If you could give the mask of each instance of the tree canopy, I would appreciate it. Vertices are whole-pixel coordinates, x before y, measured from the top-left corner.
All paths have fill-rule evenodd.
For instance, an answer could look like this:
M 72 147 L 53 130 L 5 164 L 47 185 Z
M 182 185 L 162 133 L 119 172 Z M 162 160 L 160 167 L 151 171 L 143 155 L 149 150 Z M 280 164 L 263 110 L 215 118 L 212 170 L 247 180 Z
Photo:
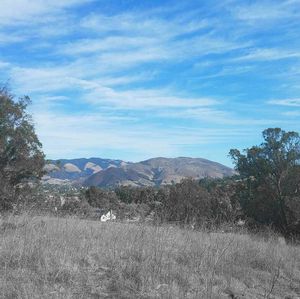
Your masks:
M 245 149 L 243 155 L 238 149 L 231 149 L 230 154 L 240 175 L 243 180 L 239 193 L 241 204 L 246 214 L 259 222 L 273 225 L 282 232 L 286 234 L 293 233 L 299 233 L 300 209 L 300 137 L 297 132 L 287 132 L 279 128 L 269 128 L 262 132 L 264 142 L 260 145 Z
M 30 104 L 30 100 L 27 96 L 17 99 L 5 88 L 0 88 L 0 204 L 2 208 L 9 208 L 16 196 L 16 191 L 18 186 L 25 181 L 39 178 L 43 175 L 44 155 L 42 151 L 42 146 L 35 132 L 31 117 L 26 111 L 28 104 Z

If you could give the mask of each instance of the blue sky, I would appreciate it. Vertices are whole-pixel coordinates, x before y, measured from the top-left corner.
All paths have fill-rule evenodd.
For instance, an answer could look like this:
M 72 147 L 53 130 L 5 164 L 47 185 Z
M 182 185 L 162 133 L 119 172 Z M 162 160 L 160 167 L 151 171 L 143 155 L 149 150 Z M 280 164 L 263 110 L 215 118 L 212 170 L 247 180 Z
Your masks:
M 300 132 L 300 0 L 274 1 L 192 0 L 188 1 L 128 0 L 0 0 L 0 83 L 9 80 L 10 87 L 17 96 L 29 95 L 33 102 L 30 109 L 47 158 L 103 157 L 137 161 L 157 156 L 175 157 L 180 156 L 203 157 L 229 165 L 228 151 L 232 148 L 245 148 L 260 143 L 262 130 L 269 127 L 279 127 Z

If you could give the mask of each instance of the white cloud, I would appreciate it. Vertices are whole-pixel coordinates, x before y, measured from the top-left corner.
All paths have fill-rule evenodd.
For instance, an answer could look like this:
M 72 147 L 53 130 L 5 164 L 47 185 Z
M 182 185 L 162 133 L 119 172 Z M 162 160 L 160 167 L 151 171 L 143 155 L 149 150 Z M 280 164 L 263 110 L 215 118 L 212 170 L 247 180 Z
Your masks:
M 26 38 L 23 36 L 18 35 L 10 33 L 1 33 L 0 31 L 0 44 L 4 44 L 17 43 L 24 41 Z
M 7 0 L 1 0 L 0 5 L 0 25 L 15 25 L 29 21 L 33 23 L 37 21 L 42 22 L 46 22 L 45 18 L 50 16 L 51 14 L 54 15 L 60 13 L 62 10 L 72 6 L 86 3 L 92 0 L 13 0 L 15 1 Z
M 88 102 L 95 105 L 100 105 L 107 104 L 112 105 L 120 109 L 147 109 L 152 108 L 191 107 L 195 107 L 208 106 L 217 104 L 217 101 L 211 98 L 197 98 L 181 97 L 171 94 L 175 92 L 165 89 L 166 90 L 153 89 L 140 89 L 134 90 L 118 91 L 108 87 L 98 86 L 92 89 L 90 93 L 86 93 L 84 99 Z
M 291 111 L 283 112 L 282 114 L 285 116 L 293 117 L 297 117 L 300 116 L 300 110 L 295 110 L 297 111 Z
M 191 20 L 188 15 L 185 17 L 178 17 L 174 20 L 167 20 L 155 16 L 149 17 L 149 14 L 141 13 L 126 13 L 109 16 L 98 14 L 93 14 L 86 17 L 81 21 L 80 25 L 85 28 L 99 34 L 108 33 L 127 34 L 131 34 L 132 36 L 143 35 L 150 37 L 156 36 L 157 37 L 171 38 L 180 35 L 191 33 L 209 26 L 210 26 L 209 20 L 203 19 L 198 20 L 196 19 Z
M 14 81 L 20 92 L 40 93 L 44 93 L 63 91 L 67 90 L 78 91 L 78 97 L 82 94 L 81 99 L 87 103 L 101 107 L 102 106 L 111 105 L 119 109 L 143 109 L 169 107 L 197 107 L 214 105 L 218 103 L 215 99 L 202 97 L 196 98 L 180 96 L 176 95 L 176 92 L 168 89 L 129 89 L 120 91 L 110 86 L 108 77 L 102 82 L 101 78 L 94 80 L 87 80 L 75 77 L 72 72 L 77 73 L 71 68 L 60 67 L 58 68 L 41 69 L 19 68 L 13 69 L 12 74 Z M 108 86 L 104 85 L 106 79 Z M 124 76 L 121 80 L 127 80 Z
M 12 65 L 8 62 L 2 61 L 0 59 L 0 69 L 6 69 L 10 67 Z
M 143 47 L 155 44 L 156 39 L 152 37 L 139 37 L 141 38 L 126 36 L 110 36 L 105 38 L 85 39 L 79 40 L 75 42 L 64 45 L 59 49 L 60 53 L 75 55 L 82 54 L 98 52 L 107 51 L 117 51 L 115 50 L 121 51 L 133 49 L 143 46 Z
M 58 45 L 56 49 L 57 53 L 79 57 L 90 55 L 90 59 L 103 70 L 117 71 L 126 69 L 146 63 L 159 63 L 165 61 L 172 63 L 176 63 L 211 54 L 223 54 L 238 49 L 250 47 L 251 42 L 242 42 L 237 40 L 218 36 L 214 30 L 210 30 L 215 24 L 213 19 L 208 20 L 204 19 L 191 18 L 189 14 L 171 19 L 166 19 L 155 16 L 150 17 L 144 13 L 130 13 L 107 16 L 99 14 L 93 14 L 83 19 L 80 24 L 83 30 L 86 29 L 87 34 L 93 33 L 92 38 L 79 39 L 69 43 Z
M 300 107 L 300 98 L 293 98 L 289 99 L 277 99 L 271 100 L 267 102 L 269 104 L 285 106 Z
M 293 58 L 300 58 L 300 51 L 289 50 L 279 49 L 256 49 L 249 51 L 249 53 L 243 56 L 238 57 L 232 60 L 235 61 L 248 61 L 252 60 L 261 61 L 268 61 L 284 59 Z
M 35 120 L 37 124 L 37 130 L 42 141 L 45 149 L 48 155 L 54 155 L 63 157 L 66 153 L 75 155 L 79 152 L 88 152 L 92 149 L 111 150 L 109 149 L 122 150 L 127 150 L 133 152 L 142 152 L 147 153 L 150 155 L 157 154 L 161 151 L 171 153 L 172 149 L 168 141 L 163 137 L 161 132 L 155 136 L 151 129 L 144 126 L 126 125 L 127 121 L 119 119 L 94 115 L 79 115 L 75 116 L 57 115 L 47 113 L 36 115 Z M 145 140 L 145 134 L 149 137 Z
M 159 116 L 167 118 L 184 119 L 190 119 L 197 120 L 201 122 L 210 123 L 219 125 L 230 126 L 249 126 L 250 123 L 252 127 L 253 126 L 267 126 L 271 124 L 281 123 L 283 122 L 279 120 L 269 119 L 247 118 L 242 118 L 236 115 L 225 110 L 208 107 L 197 107 L 192 109 L 188 108 L 188 109 L 162 111 L 158 113 Z
M 14 84 L 20 92 L 28 92 L 32 93 L 39 92 L 46 92 L 62 90 L 66 88 L 70 88 L 74 83 L 74 78 L 70 77 L 68 70 L 63 67 L 45 68 L 27 68 L 13 67 L 11 70 L 11 75 L 13 79 Z
M 245 129 L 232 129 L 193 128 L 175 125 L 175 126 L 160 127 L 153 124 L 143 124 L 139 122 L 133 122 L 128 118 L 119 118 L 98 114 L 82 114 L 74 115 L 56 114 L 49 112 L 41 112 L 37 111 L 34 114 L 34 119 L 37 125 L 37 132 L 43 144 L 44 149 L 48 156 L 54 158 L 84 156 L 91 155 L 98 150 L 109 153 L 113 151 L 136 153 L 135 159 L 164 155 L 167 156 L 174 156 L 182 154 L 182 149 L 192 146 L 226 142 L 229 138 L 239 138 L 239 136 L 245 136 Z
M 154 34 L 152 29 L 151 34 L 147 32 L 142 32 L 136 35 L 132 32 L 125 34 L 113 34 L 110 36 L 79 40 L 59 46 L 57 50 L 58 53 L 80 56 L 82 54 L 99 54 L 93 57 L 101 65 L 119 66 L 120 69 L 125 65 L 129 66 L 138 64 L 144 62 L 167 60 L 185 60 L 193 57 L 215 53 L 225 53 L 234 50 L 249 47 L 250 43 L 232 41 L 220 38 L 210 34 L 203 34 L 194 36 L 184 37 L 173 39 L 167 34 Z M 169 35 L 180 35 L 180 31 L 171 30 Z M 135 21 L 131 26 L 136 26 Z M 111 30 L 115 29 L 112 26 Z
M 4 47 L 10 43 L 23 42 L 15 51 L 28 56 L 6 61 L 9 55 L 1 57 L 0 70 L 9 71 L 13 90 L 21 94 L 29 94 L 33 100 L 32 110 L 37 123 L 37 129 L 49 155 L 64 156 L 66 152 L 78 156 L 92 148 L 112 149 L 151 155 L 175 155 L 182 147 L 215 142 L 226 142 L 229 137 L 243 135 L 247 129 L 275 124 L 284 124 L 283 120 L 264 117 L 262 111 L 255 115 L 254 107 L 248 102 L 247 116 L 253 113 L 253 117 L 241 117 L 241 101 L 246 98 L 247 88 L 241 91 L 247 83 L 223 79 L 222 86 L 216 84 L 214 77 L 246 73 L 254 69 L 261 75 L 261 61 L 270 61 L 300 58 L 300 53 L 296 44 L 282 43 L 263 43 L 264 34 L 255 34 L 262 30 L 268 32 L 259 20 L 272 21 L 296 16 L 290 8 L 298 3 L 294 1 L 277 6 L 273 4 L 268 9 L 266 3 L 258 2 L 254 5 L 240 5 L 232 8 L 238 20 L 227 14 L 221 15 L 229 6 L 223 3 L 236 4 L 236 1 L 222 1 L 220 11 L 205 11 L 205 5 L 192 11 L 177 11 L 175 15 L 170 15 L 167 8 L 150 11 L 129 10 L 125 13 L 105 15 L 105 8 L 102 14 L 83 15 L 79 10 L 69 9 L 90 0 L 0 0 L 0 42 Z M 291 106 L 299 106 L 298 99 L 284 99 L 271 104 Z M 239 104 L 238 108 L 225 105 L 231 96 Z M 233 84 L 241 85 L 238 93 L 232 88 Z M 7 46 L 3 53 L 16 53 Z M 218 94 L 228 98 L 219 97 L 209 96 Z M 75 104 L 85 111 L 79 112 Z
M 289 18 L 295 18 L 299 17 L 300 13 L 299 5 L 300 3 L 298 0 L 292 1 L 288 1 L 284 0 L 279 2 L 277 1 L 259 1 L 248 4 L 243 5 L 239 5 L 233 6 L 232 10 L 235 16 L 239 19 L 244 21 L 255 22 L 262 20 L 271 20 L 271 21 L 280 19 Z
M 203 75 L 201 75 L 197 78 L 205 78 L 205 79 L 221 77 L 232 76 L 234 76 L 248 73 L 255 70 L 255 66 L 251 65 L 240 65 L 242 66 L 237 65 L 223 66 L 220 71 L 215 71 L 215 72 L 211 74 L 207 74 L 208 71 L 209 73 L 209 67 L 213 66 L 213 63 L 205 64 L 206 63 L 202 63 L 198 64 L 198 63 L 194 65 L 195 69 L 203 71 Z
M 111 74 L 132 69 L 139 66 L 143 66 L 146 64 L 155 64 L 162 63 L 177 64 L 181 62 L 203 57 L 209 54 L 223 54 L 231 51 L 248 47 L 250 43 L 243 43 L 228 41 L 209 35 L 203 35 L 175 40 L 164 39 L 161 35 L 149 37 L 143 35 L 134 37 L 130 36 L 111 36 L 103 38 L 85 39 L 57 46 L 56 52 L 61 55 L 69 55 L 74 59 L 73 64 L 65 67 L 79 68 L 87 70 L 94 73 Z

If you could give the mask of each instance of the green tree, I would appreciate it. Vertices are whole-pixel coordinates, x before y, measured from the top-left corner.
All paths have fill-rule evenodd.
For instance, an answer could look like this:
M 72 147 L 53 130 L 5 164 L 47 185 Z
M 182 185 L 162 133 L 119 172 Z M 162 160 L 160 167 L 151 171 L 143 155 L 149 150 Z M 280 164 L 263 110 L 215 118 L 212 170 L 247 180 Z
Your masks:
M 245 154 L 241 154 L 239 150 L 233 148 L 229 153 L 233 160 L 242 180 L 238 191 L 241 205 L 246 215 L 251 217 L 261 223 L 274 225 L 280 231 L 286 235 L 294 234 L 298 234 L 300 210 L 300 190 L 299 186 L 300 180 L 300 135 L 296 132 L 286 132 L 278 128 L 269 128 L 262 132 L 264 142 L 259 146 L 254 146 L 244 150 Z
M 218 179 L 214 178 L 205 178 L 201 179 L 199 183 L 203 188 L 207 190 L 210 195 L 212 218 L 211 220 L 215 226 L 225 223 L 232 223 L 236 221 L 240 218 L 241 214 L 240 204 L 236 199 L 236 184 L 235 177 L 226 177 Z
M 192 179 L 188 178 L 176 184 L 168 187 L 169 191 L 165 192 L 165 196 L 161 197 L 162 202 L 161 211 L 161 215 L 165 221 L 174 221 L 179 223 L 188 224 L 195 224 L 200 225 L 212 219 L 212 208 L 210 194 L 196 181 Z
M 92 186 L 87 189 L 85 193 L 85 197 L 90 206 L 102 209 L 116 209 L 118 206 L 118 199 L 115 193 L 115 192 L 108 190 L 104 190 L 94 186 Z
M 0 89 L 0 208 L 11 208 L 13 203 L 18 197 L 18 191 L 21 183 L 30 180 L 39 178 L 43 175 L 44 155 L 41 148 L 42 147 L 34 130 L 34 127 L 30 115 L 26 113 L 26 109 L 31 100 L 26 96 L 17 100 L 5 87 Z

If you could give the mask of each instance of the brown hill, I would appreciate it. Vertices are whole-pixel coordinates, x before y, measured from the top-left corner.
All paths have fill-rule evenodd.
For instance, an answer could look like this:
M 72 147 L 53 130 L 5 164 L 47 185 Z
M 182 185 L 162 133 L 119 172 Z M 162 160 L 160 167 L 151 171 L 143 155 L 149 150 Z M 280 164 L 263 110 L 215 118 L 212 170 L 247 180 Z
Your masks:
M 83 184 L 86 186 L 93 186 L 106 187 L 122 185 L 145 186 L 158 186 L 162 184 L 170 184 L 180 182 L 183 178 L 190 177 L 197 179 L 200 179 L 206 177 L 217 178 L 221 178 L 235 174 L 234 170 L 219 163 L 200 158 L 189 158 L 185 157 L 173 158 L 163 158 L 159 157 L 136 163 L 131 163 L 120 167 L 110 168 L 100 171 L 88 177 Z

